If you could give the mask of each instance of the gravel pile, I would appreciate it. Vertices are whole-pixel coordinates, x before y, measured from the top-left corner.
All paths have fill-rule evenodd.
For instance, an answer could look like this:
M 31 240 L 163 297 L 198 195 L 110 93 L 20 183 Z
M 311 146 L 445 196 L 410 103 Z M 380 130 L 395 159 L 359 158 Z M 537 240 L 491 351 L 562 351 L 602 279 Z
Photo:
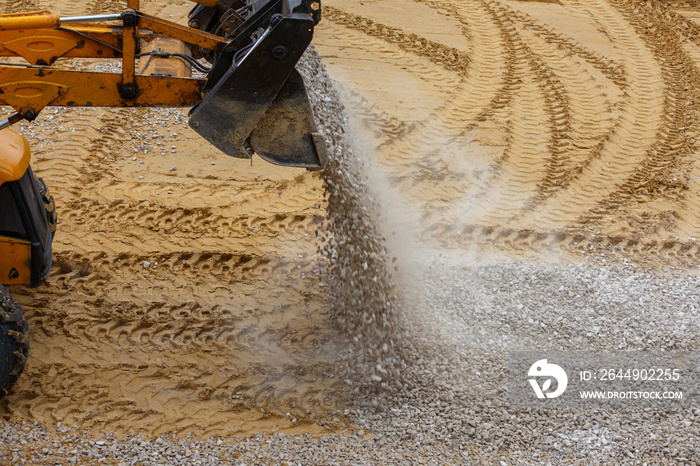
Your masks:
M 477 265 L 435 258 L 416 279 L 421 279 L 425 290 L 416 290 L 416 305 L 403 311 L 409 332 L 394 348 L 407 367 L 401 372 L 402 389 L 372 390 L 357 399 L 357 409 L 352 413 L 359 431 L 321 437 L 279 435 L 224 439 L 162 438 L 147 441 L 133 436 L 122 440 L 107 436 L 96 440 L 87 432 L 63 426 L 61 436 L 49 435 L 43 426 L 3 424 L 0 433 L 0 461 L 21 465 L 23 459 L 71 459 L 137 464 L 248 464 L 262 461 L 286 464 L 321 462 L 336 464 L 405 464 L 420 458 L 428 462 L 493 461 L 558 464 L 562 461 L 579 459 L 598 464 L 653 462 L 692 463 L 700 456 L 700 410 L 694 408 L 602 410 L 511 410 L 507 405 L 504 378 L 508 351 L 541 348 L 570 350 L 615 349 L 697 349 L 700 278 L 696 276 L 661 276 L 637 272 L 632 266 L 619 268 L 590 265 L 564 266 L 513 264 Z
M 319 463 L 335 464 L 490 463 L 558 464 L 577 460 L 597 464 L 657 462 L 694 463 L 700 455 L 700 410 L 694 408 L 605 410 L 587 409 L 534 410 L 509 408 L 506 398 L 506 365 L 510 350 L 697 350 L 699 335 L 700 277 L 671 272 L 663 276 L 640 272 L 633 266 L 494 264 L 475 263 L 455 251 L 433 257 L 414 254 L 411 261 L 400 257 L 401 275 L 390 277 L 391 255 L 375 222 L 379 207 L 367 191 L 362 166 L 346 144 L 341 110 L 334 90 L 320 64 L 314 59 L 305 59 L 301 66 L 312 89 L 313 104 L 333 156 L 325 175 L 330 219 L 318 230 L 329 265 L 325 278 L 331 292 L 334 319 L 348 335 L 349 351 L 343 356 L 348 386 L 353 388 L 355 430 L 319 438 L 279 434 L 249 438 L 202 439 L 161 437 L 151 441 L 132 436 L 121 439 L 82 430 L 73 426 L 60 426 L 56 434 L 39 425 L 0 423 L 0 464 L 185 464 L 190 465 L 272 463 L 276 464 Z
M 661 276 L 640 272 L 630 265 L 621 268 L 584 265 L 475 264 L 457 259 L 435 258 L 420 262 L 424 269 L 412 276 L 412 283 L 424 285 L 413 289 L 415 306 L 405 309 L 410 338 L 404 339 L 397 351 L 410 370 L 404 373 L 404 390 L 397 394 L 386 394 L 373 404 L 393 406 L 387 412 L 366 407 L 367 418 L 379 421 L 389 436 L 401 435 L 428 444 L 449 444 L 463 452 L 476 447 L 482 454 L 495 455 L 504 452 L 516 457 L 538 462 L 553 459 L 586 459 L 593 462 L 612 463 L 624 460 L 657 461 L 662 457 L 688 463 L 700 455 L 700 413 L 696 404 L 661 410 L 645 409 L 641 402 L 638 409 L 612 410 L 581 409 L 561 410 L 513 410 L 507 404 L 507 373 L 509 351 L 696 350 L 699 340 L 700 276 Z M 386 422 L 393 417 L 394 425 Z

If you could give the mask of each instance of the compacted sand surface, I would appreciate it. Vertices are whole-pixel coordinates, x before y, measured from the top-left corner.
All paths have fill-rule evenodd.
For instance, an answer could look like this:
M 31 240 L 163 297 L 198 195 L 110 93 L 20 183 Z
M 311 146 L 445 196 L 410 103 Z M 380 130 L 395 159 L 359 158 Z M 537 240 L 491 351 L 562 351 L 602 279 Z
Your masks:
M 692 403 L 666 410 L 516 410 L 507 405 L 505 374 L 509 350 L 696 350 L 699 342 L 700 168 L 697 163 L 700 98 L 700 10 L 691 2 L 628 1 L 396 0 L 327 0 L 311 51 L 301 65 L 332 160 L 323 174 L 234 159 L 217 151 L 187 127 L 187 109 L 46 109 L 34 123 L 17 125 L 33 148 L 33 166 L 55 196 L 59 219 L 52 275 L 41 288 L 11 287 L 31 327 L 31 354 L 25 371 L 13 394 L 0 402 L 0 463 L 76 464 L 383 463 L 693 463 L 700 454 L 700 411 Z M 3 2 L 1 13 L 48 8 L 63 15 L 119 12 L 124 2 L 25 1 Z M 142 0 L 143 11 L 184 23 L 191 4 L 184 1 Z M 66 68 L 116 71 L 112 63 L 63 59 Z

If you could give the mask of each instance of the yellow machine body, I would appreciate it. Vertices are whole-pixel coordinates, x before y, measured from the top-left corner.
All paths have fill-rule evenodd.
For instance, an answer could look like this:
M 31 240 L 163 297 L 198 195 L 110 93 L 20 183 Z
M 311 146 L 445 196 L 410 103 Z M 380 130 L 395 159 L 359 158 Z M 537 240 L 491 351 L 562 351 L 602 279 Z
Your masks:
M 0 131 L 0 184 L 10 181 L 17 181 L 23 176 L 30 164 L 30 148 L 27 142 L 22 136 L 7 128 Z
M 0 283 L 5 285 L 16 284 L 29 284 L 31 275 L 31 242 L 0 235 Z M 30 148 L 25 138 L 7 128 L 0 131 L 0 185 L 20 180 L 26 172 L 29 166 L 31 157 Z

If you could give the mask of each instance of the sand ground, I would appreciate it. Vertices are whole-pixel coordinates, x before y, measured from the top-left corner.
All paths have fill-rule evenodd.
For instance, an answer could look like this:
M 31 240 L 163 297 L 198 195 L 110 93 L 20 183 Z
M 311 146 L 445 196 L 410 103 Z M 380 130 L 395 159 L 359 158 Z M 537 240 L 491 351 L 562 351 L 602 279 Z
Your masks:
M 149 438 L 167 432 L 205 437 L 273 432 L 321 434 L 353 429 L 333 362 L 342 338 L 326 321 L 327 295 L 318 278 L 316 227 L 325 214 L 322 180 L 318 174 L 229 158 L 208 145 L 186 126 L 186 110 L 46 109 L 35 123 L 21 126 L 34 152 L 33 165 L 54 193 L 59 214 L 54 269 L 46 285 L 38 289 L 11 288 L 31 325 L 31 357 L 14 394 L 0 402 L 0 415 L 10 421 L 76 425 L 118 435 L 137 432 Z M 397 203 L 412 212 L 417 238 L 427 247 L 446 254 L 454 251 L 480 259 L 544 261 L 627 260 L 657 271 L 670 267 L 696 271 L 700 252 L 700 168 L 696 162 L 700 96 L 700 11 L 686 2 L 675 9 L 626 1 L 381 0 L 328 0 L 313 42 L 342 92 L 360 149 L 370 158 L 389 207 Z M 123 2 L 26 1 L 4 2 L 2 12 L 48 8 L 63 15 L 117 11 Z M 142 0 L 143 10 L 182 21 L 191 5 L 184 1 Z M 106 66 L 70 61 L 69 67 Z

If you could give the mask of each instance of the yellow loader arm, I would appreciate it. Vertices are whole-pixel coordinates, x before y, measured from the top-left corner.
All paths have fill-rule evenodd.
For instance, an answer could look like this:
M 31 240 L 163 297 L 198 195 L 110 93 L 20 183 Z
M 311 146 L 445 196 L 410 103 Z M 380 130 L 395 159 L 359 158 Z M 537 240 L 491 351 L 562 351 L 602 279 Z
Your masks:
M 311 40 L 314 27 L 320 19 L 320 2 L 316 0 L 190 0 L 197 4 L 189 14 L 189 25 L 185 26 L 139 12 L 139 0 L 127 0 L 125 10 L 108 15 L 60 17 L 47 11 L 0 15 L 0 57 L 22 57 L 26 63 L 0 63 L 0 103 L 13 107 L 17 113 L 0 122 L 0 129 L 22 119 L 32 121 L 46 106 L 155 107 L 193 107 L 189 123 L 193 129 L 225 153 L 236 157 L 249 158 L 255 153 L 274 164 L 320 169 L 325 163 L 325 144 L 315 125 L 302 79 L 294 67 Z M 59 58 L 94 58 L 113 59 L 121 62 L 121 74 L 66 70 L 55 65 Z M 194 69 L 200 77 L 193 76 Z

